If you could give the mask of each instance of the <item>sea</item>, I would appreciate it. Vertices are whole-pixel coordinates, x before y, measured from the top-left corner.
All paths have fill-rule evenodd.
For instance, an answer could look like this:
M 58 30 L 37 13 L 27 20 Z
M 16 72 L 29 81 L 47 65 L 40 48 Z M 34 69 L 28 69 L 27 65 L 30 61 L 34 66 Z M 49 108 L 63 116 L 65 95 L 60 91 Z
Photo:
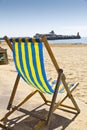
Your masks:
M 82 37 L 79 39 L 69 39 L 55 40 L 49 40 L 47 41 L 51 44 L 87 44 L 87 37 Z M 4 41 L 1 37 L 0 40 L 1 41 L 3 42 Z
M 50 40 L 48 41 L 50 44 L 54 44 L 52 43 L 57 44 L 87 44 L 87 37 L 82 37 L 79 39 L 69 39 L 57 40 Z

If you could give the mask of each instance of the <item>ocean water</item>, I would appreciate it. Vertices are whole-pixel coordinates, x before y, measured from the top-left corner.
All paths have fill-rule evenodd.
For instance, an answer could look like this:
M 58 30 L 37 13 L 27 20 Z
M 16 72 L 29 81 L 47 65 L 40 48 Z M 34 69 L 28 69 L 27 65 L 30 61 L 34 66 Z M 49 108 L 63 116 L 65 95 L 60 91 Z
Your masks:
M 69 39 L 57 40 L 48 40 L 49 43 L 60 44 L 64 44 L 62 43 L 69 44 L 87 44 L 87 37 L 82 37 L 79 39 Z M 5 40 L 1 38 L 0 37 L 0 41 L 4 42 L 3 41 Z
M 57 40 L 50 40 L 47 42 L 52 43 L 53 43 L 56 44 L 54 43 L 59 44 L 64 44 L 62 43 L 70 44 L 68 43 L 73 44 L 87 44 L 87 37 L 82 37 L 79 39 L 69 39 Z

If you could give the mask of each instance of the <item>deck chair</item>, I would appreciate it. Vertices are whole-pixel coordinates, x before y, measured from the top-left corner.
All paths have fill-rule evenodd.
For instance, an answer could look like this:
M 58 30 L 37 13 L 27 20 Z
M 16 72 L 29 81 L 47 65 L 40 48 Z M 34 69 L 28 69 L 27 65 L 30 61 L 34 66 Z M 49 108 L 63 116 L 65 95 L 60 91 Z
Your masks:
M 55 58 L 48 42 L 45 36 L 44 35 L 41 39 L 29 38 L 14 38 L 8 39 L 8 38 L 6 35 L 4 38 L 7 43 L 12 51 L 13 53 L 13 58 L 15 63 L 16 69 L 18 73 L 14 86 L 10 99 L 8 105 L 7 109 L 10 110 L 0 121 L 1 122 L 2 122 L 7 119 L 10 115 L 28 100 L 35 94 L 38 92 L 46 104 L 50 103 L 50 108 L 48 113 L 43 120 L 42 118 L 41 120 L 37 126 L 36 125 L 35 130 L 38 130 L 43 124 L 48 125 L 50 124 L 51 117 L 53 112 L 60 106 L 65 107 L 65 108 L 75 110 L 77 114 L 78 112 L 79 114 L 80 110 L 73 96 L 72 95 L 72 91 L 77 87 L 78 83 L 72 84 L 66 83 L 66 79 L 62 69 L 60 69 Z M 17 89 L 20 78 L 20 77 L 27 83 L 35 88 L 36 90 L 30 94 L 21 102 L 17 105 L 13 107 L 13 103 L 14 99 Z M 44 44 L 56 70 L 58 74 L 58 76 L 55 81 L 51 81 L 51 80 L 52 79 L 47 79 L 44 66 L 43 48 L 43 44 Z M 60 102 L 58 100 L 56 103 L 56 99 L 58 94 L 63 92 L 63 90 L 65 90 L 67 94 L 65 96 Z M 71 100 L 74 106 L 75 107 L 67 106 L 69 105 L 64 105 L 63 103 L 68 96 Z M 47 93 L 53 96 L 52 99 L 52 101 L 47 100 L 45 96 L 45 93 Z M 1 124 L 1 126 L 5 127 L 5 126 Z M 52 84 L 51 86 L 50 81 Z M 54 86 L 56 87 L 51 87 Z

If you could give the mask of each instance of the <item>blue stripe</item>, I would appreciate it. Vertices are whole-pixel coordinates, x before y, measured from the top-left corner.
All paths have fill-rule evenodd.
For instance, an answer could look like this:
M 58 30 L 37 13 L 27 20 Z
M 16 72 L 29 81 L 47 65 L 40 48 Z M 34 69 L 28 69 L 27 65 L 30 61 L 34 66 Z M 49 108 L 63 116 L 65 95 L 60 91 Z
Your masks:
M 32 51 L 33 63 L 35 71 L 35 72 L 38 82 L 40 85 L 44 90 L 46 93 L 46 91 L 40 79 L 38 72 L 36 60 L 38 59 L 36 59 L 35 46 L 33 42 L 31 45 Z M 39 43 L 37 44 L 38 46 L 39 48 Z
M 25 76 L 23 65 L 22 56 L 21 45 L 22 44 L 18 43 L 18 48 L 19 60 L 22 72 L 23 72 L 24 76 Z
M 26 51 L 25 55 L 27 68 L 28 69 L 28 73 L 31 79 L 35 86 L 33 86 L 39 89 L 34 80 L 32 74 L 30 65 L 29 58 L 28 48 L 28 44 L 26 42 L 25 45 L 25 53 Z M 31 82 L 31 84 L 32 84 L 32 83 Z
M 13 56 L 13 57 L 15 64 L 16 70 L 17 70 L 19 75 L 25 80 L 23 81 L 26 81 L 19 70 L 16 63 L 16 57 L 15 48 L 15 44 L 13 42 L 12 44 Z M 18 51 L 19 53 L 19 50 Z
M 23 62 L 22 57 L 22 49 L 20 41 L 18 44 L 18 47 L 19 59 L 21 69 L 25 77 L 22 76 L 25 81 L 27 82 L 26 79 L 28 80 L 24 70 Z M 30 83 L 29 80 L 28 83 Z M 24 44 L 23 42 L 22 44 Z
M 15 44 L 13 42 L 12 45 L 13 55 L 14 63 L 15 61 L 15 66 L 20 76 L 23 78 L 18 68 L 16 63 L 16 59 L 15 48 Z
M 42 74 L 44 78 L 44 80 L 46 84 L 47 85 L 49 90 L 50 90 L 51 93 L 54 93 L 54 91 L 48 82 L 47 79 L 45 72 L 44 64 L 43 53 L 43 46 L 40 42 L 39 47 L 39 53 L 40 57 L 39 55 L 40 59 L 42 71 Z M 48 93 L 48 92 L 47 91 L 47 93 Z

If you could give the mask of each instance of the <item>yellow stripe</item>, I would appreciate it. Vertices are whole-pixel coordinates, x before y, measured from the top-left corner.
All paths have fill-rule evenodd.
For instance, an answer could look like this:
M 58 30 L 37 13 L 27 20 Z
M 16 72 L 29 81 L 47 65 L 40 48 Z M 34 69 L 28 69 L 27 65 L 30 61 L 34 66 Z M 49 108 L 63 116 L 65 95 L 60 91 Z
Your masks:
M 62 88 L 64 88 L 61 93 L 64 93 L 65 91 L 65 89 L 62 83 L 61 83 L 59 87 L 59 90 L 57 91 L 61 91 Z M 72 84 L 70 83 L 69 83 L 67 84 L 68 86 L 69 89 Z M 56 84 L 51 88 L 55 89 L 55 86 Z
M 30 78 L 29 73 L 27 67 L 25 56 L 25 55 L 24 42 L 21 42 L 21 46 L 22 54 L 22 58 L 24 70 L 28 79 L 33 86 L 35 87 L 35 86 Z M 29 42 L 29 44 L 30 44 L 30 43 Z
M 28 44 L 28 48 L 29 56 L 30 66 L 33 78 L 35 82 L 41 91 L 44 92 L 44 88 L 43 90 L 42 86 L 40 86 L 40 84 L 38 82 L 35 71 L 32 58 L 32 54 L 31 45 L 33 43 L 29 43 L 31 44 Z
M 19 61 L 19 57 L 18 46 L 18 42 L 15 42 L 15 54 L 16 58 L 15 56 L 16 60 L 16 63 L 19 70 L 23 77 L 24 77 L 24 75 L 21 69 L 20 62 Z
M 59 87 L 59 90 L 57 91 L 59 91 L 64 87 L 62 83 L 61 83 Z M 51 87 L 54 89 L 55 89 L 56 84 Z
M 40 61 L 39 54 L 38 45 L 36 41 L 35 44 L 35 48 L 36 58 L 36 62 L 39 76 L 42 83 L 47 92 L 51 92 L 50 91 L 47 86 L 45 82 L 43 77 L 42 72 Z

